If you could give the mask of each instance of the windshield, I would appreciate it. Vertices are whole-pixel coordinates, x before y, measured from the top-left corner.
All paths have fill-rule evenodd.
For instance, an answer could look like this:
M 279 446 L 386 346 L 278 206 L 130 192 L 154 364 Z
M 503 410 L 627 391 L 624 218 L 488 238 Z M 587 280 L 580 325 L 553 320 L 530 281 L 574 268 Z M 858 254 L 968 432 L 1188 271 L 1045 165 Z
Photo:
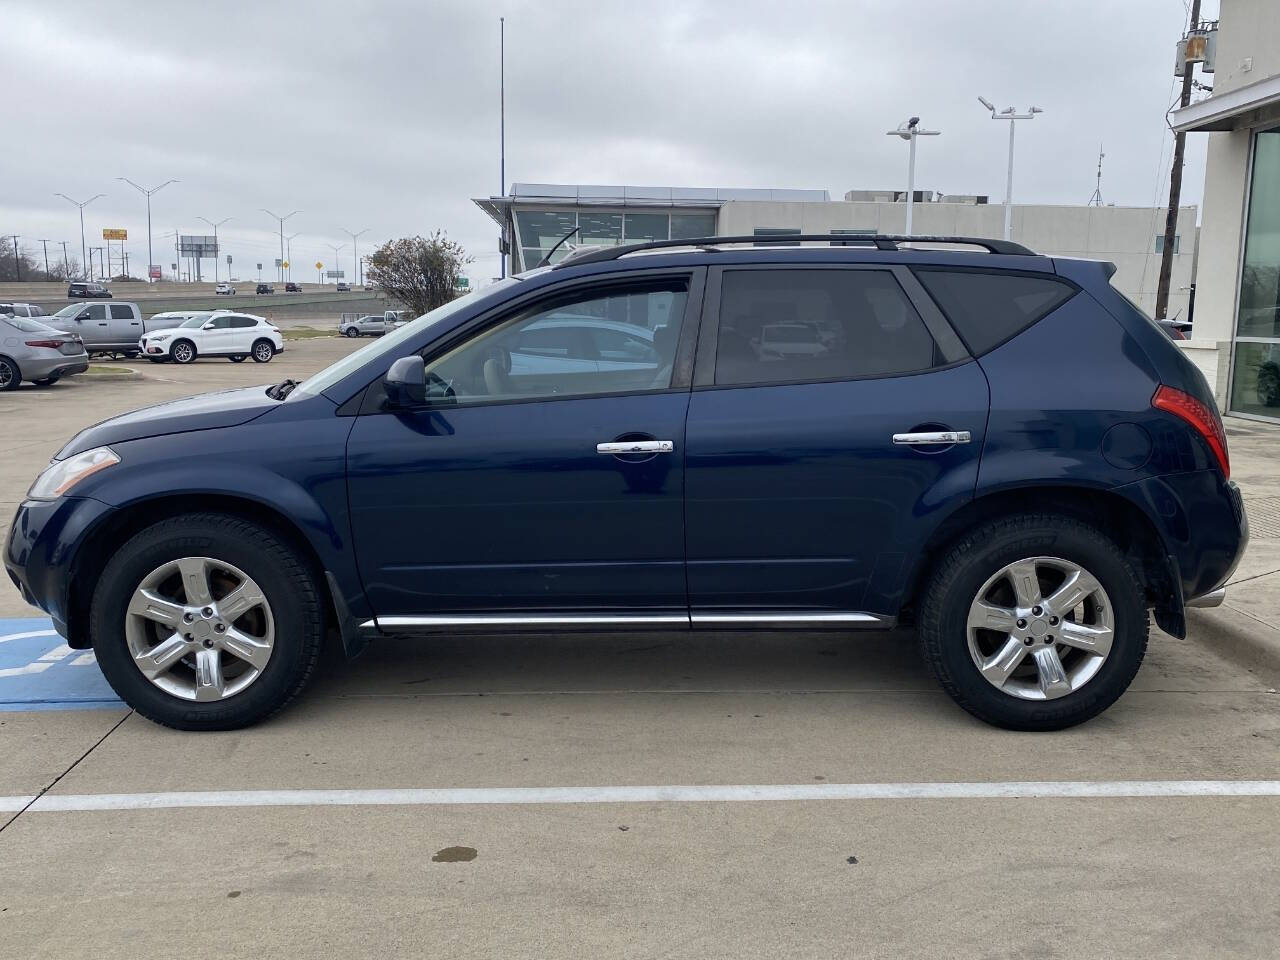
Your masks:
M 381 356 L 398 350 L 403 342 L 413 338 L 426 328 L 452 315 L 462 309 L 503 291 L 520 282 L 517 278 L 511 277 L 491 284 L 480 291 L 463 295 L 397 328 L 392 332 L 355 351 L 304 381 L 289 395 L 291 399 L 301 394 L 309 396 L 322 392 L 365 364 Z
M 178 325 L 181 328 L 194 328 L 202 326 L 212 314 L 210 313 L 202 313 L 191 317 Z
M 80 304 L 71 304 L 57 311 L 53 316 L 59 318 L 70 318 L 76 316 L 85 307 Z

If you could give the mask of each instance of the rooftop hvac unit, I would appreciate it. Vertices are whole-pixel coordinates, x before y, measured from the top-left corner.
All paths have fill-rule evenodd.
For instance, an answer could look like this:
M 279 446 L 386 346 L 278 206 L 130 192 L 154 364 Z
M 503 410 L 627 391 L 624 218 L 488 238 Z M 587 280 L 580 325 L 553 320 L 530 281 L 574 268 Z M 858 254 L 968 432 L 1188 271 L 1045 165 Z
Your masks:
M 940 195 L 937 202 L 944 203 L 978 205 L 986 205 L 989 201 L 989 195 Z

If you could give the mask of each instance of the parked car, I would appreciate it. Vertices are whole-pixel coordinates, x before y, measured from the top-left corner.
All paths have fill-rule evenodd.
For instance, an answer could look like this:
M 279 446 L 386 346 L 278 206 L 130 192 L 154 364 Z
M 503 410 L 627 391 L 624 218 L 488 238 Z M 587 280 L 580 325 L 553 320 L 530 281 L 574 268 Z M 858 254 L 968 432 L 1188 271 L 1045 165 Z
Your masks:
M 351 292 L 351 288 L 350 284 L 344 281 L 338 281 L 336 285 L 336 292 Z
M 272 284 L 259 282 L 256 286 L 255 294 L 274 294 L 274 287 Z
M 104 284 L 94 281 L 73 281 L 68 285 L 67 297 L 73 299 L 113 299 L 110 291 Z
M 48 315 L 46 311 L 36 304 L 23 302 L 0 302 L 0 315 L 16 316 L 26 318 L 34 318 Z
M 137 339 L 148 329 L 137 302 L 120 302 L 109 303 L 69 304 L 45 320 L 48 325 L 81 338 L 90 354 L 122 355 L 132 358 L 138 355 Z
M 911 622 L 943 690 L 988 723 L 1024 730 L 1061 729 L 1099 714 L 1128 688 L 1147 650 L 1149 613 L 1168 635 L 1185 637 L 1184 606 L 1217 604 L 1248 540 L 1245 516 L 1212 392 L 1182 351 L 1110 285 L 1112 264 L 1038 255 L 1010 241 L 957 239 L 907 251 L 885 236 L 873 247 L 751 247 L 753 236 L 588 248 L 440 307 L 308 378 L 171 402 L 86 428 L 59 452 L 16 511 L 4 555 L 9 573 L 73 649 L 92 647 L 111 686 L 140 714 L 185 730 L 246 726 L 283 707 L 312 677 L 327 627 L 352 655 L 379 636 L 523 629 L 886 629 Z M 821 351 L 775 326 L 799 323 L 823 330 Z M 521 369 L 512 352 L 547 361 Z
M 79 338 L 63 333 L 31 319 L 4 314 L 0 316 L 0 392 L 14 390 L 25 380 L 44 386 L 52 385 L 62 377 L 84 372 L 88 367 L 88 356 Z
M 150 359 L 167 359 L 179 364 L 190 364 L 200 356 L 226 357 L 237 363 L 251 356 L 255 362 L 265 363 L 284 350 L 283 338 L 278 328 L 261 316 L 219 311 L 214 313 L 197 315 L 171 328 L 149 332 L 138 341 L 138 349 Z
M 339 324 L 339 332 L 346 337 L 379 336 L 398 328 L 403 322 L 396 311 L 385 311 L 384 314 L 343 314 Z
M 232 284 L 228 282 L 219 282 L 215 287 L 215 295 L 236 295 L 236 290 Z
M 302 287 L 300 283 L 294 282 L 287 282 L 285 286 L 286 292 L 298 293 L 302 293 Z

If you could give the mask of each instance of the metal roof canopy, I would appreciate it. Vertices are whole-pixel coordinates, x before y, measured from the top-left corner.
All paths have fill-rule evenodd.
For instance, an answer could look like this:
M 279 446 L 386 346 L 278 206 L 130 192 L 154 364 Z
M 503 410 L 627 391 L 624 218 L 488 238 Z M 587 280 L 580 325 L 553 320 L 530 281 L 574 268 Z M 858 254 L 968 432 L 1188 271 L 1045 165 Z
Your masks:
M 1170 117 L 1175 133 L 1226 131 L 1273 121 L 1280 116 L 1280 75 L 1275 75 L 1233 90 L 1214 95 L 1173 112 Z M 1256 118 L 1244 116 L 1257 112 Z

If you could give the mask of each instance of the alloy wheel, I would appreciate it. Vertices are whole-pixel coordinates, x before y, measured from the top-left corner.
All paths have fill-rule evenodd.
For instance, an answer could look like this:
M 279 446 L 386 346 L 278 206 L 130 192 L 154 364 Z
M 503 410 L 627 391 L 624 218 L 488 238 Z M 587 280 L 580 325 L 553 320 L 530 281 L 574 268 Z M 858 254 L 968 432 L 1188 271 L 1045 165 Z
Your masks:
M 15 371 L 11 364 L 4 360 L 0 360 L 0 390 L 8 389 L 14 385 Z
M 274 349 L 270 344 L 264 341 L 260 341 L 254 348 L 254 357 L 255 361 L 262 363 L 268 362 L 274 355 Z
M 1097 675 L 1109 655 L 1115 632 L 1113 607 L 1104 588 L 1091 573 L 1075 562 L 1053 557 L 1029 557 L 1004 566 L 985 582 L 972 601 L 967 620 L 967 639 L 970 656 L 984 678 L 1002 692 L 1024 700 L 1047 700 L 1063 697 L 1080 689 Z
M 155 686 L 180 699 L 201 702 L 221 701 L 242 692 L 260 677 L 272 655 L 275 639 L 275 625 L 271 608 L 261 588 L 244 572 L 227 562 L 207 557 L 187 557 L 163 563 L 144 578 L 135 590 L 125 613 L 125 635 L 129 653 L 137 669 Z
M 181 363 L 187 363 L 192 361 L 194 357 L 192 347 L 185 343 L 179 343 L 173 347 L 173 357 L 176 362 Z

